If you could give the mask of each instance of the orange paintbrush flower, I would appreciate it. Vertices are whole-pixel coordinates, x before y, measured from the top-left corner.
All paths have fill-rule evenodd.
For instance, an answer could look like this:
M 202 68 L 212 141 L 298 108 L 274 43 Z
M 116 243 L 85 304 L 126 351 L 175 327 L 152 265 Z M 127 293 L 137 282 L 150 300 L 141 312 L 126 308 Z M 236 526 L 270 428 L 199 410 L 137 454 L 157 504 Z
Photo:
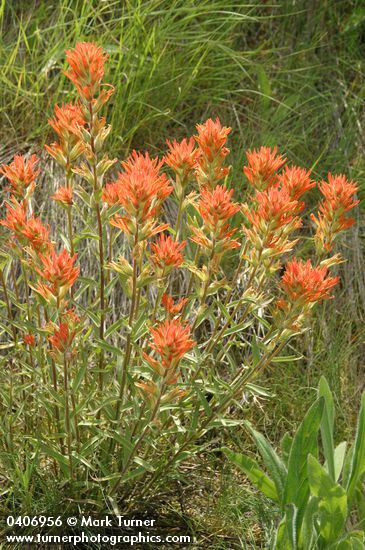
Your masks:
M 24 335 L 23 339 L 24 343 L 31 347 L 34 347 L 35 343 L 35 336 L 31 334 L 26 334 L 28 335 Z
M 73 347 L 74 340 L 77 333 L 77 330 L 74 328 L 69 326 L 68 322 L 59 322 L 59 326 L 53 325 L 52 330 L 53 334 L 47 338 L 51 345 L 51 354 L 57 361 L 62 362 L 65 356 L 67 357 L 67 360 L 71 360 L 76 353 Z
M 51 245 L 49 238 L 50 231 L 48 226 L 44 226 L 39 217 L 37 218 L 32 217 L 27 220 L 21 232 L 23 238 L 23 242 L 28 245 L 32 247 L 37 253 L 42 252 L 44 253 L 50 249 Z
M 198 133 L 194 138 L 198 144 L 201 151 L 207 158 L 211 162 L 215 159 L 217 155 L 227 156 L 229 154 L 229 150 L 225 146 L 228 135 L 231 131 L 231 128 L 222 126 L 218 116 L 214 122 L 210 117 L 204 124 L 197 124 L 196 126 Z
M 332 277 L 328 275 L 328 269 L 326 266 L 320 267 L 313 267 L 310 259 L 305 262 L 301 260 L 294 259 L 286 264 L 284 275 L 282 277 L 281 285 L 287 296 L 290 301 L 299 304 L 306 304 L 321 301 L 321 300 L 331 298 L 330 292 L 339 281 L 339 277 Z
M 172 193 L 172 186 L 165 174 L 160 172 L 163 162 L 156 158 L 151 159 L 147 153 L 143 154 L 133 151 L 130 157 L 122 164 L 124 171 L 120 173 L 115 184 L 108 184 L 104 196 L 105 200 L 114 201 L 118 195 L 118 201 L 125 209 L 127 216 L 116 216 L 111 223 L 130 234 L 135 234 L 138 228 L 140 241 L 164 229 L 156 225 L 156 218 L 162 203 Z
M 13 161 L 8 165 L 3 164 L 0 168 L 0 173 L 6 177 L 10 183 L 8 190 L 12 192 L 14 196 L 20 199 L 26 198 L 28 196 L 34 191 L 35 185 L 35 181 L 41 170 L 35 168 L 39 160 L 36 155 L 32 155 L 28 160 L 25 156 L 19 155 L 15 155 Z
M 191 240 L 204 248 L 208 254 L 213 248 L 218 263 L 219 258 L 226 250 L 240 248 L 238 240 L 232 239 L 232 235 L 236 232 L 236 228 L 230 229 L 229 221 L 240 209 L 239 205 L 231 201 L 233 190 L 228 190 L 223 186 L 218 185 L 212 190 L 206 187 L 201 188 L 201 194 L 198 206 L 198 210 L 203 220 L 203 228 L 192 226 L 190 228 L 193 234 Z
M 168 139 L 167 143 L 169 147 L 169 151 L 164 158 L 165 162 L 176 174 L 182 184 L 186 183 L 193 173 L 197 157 L 198 151 L 195 147 L 195 141 L 193 137 L 189 139 L 183 139 L 180 143 L 175 140 L 171 143 Z
M 323 181 L 319 184 L 319 188 L 325 199 L 321 202 L 317 216 L 312 214 L 311 218 L 317 226 L 315 238 L 316 244 L 319 249 L 325 251 L 331 250 L 335 238 L 338 233 L 349 228 L 355 223 L 354 219 L 345 215 L 359 203 L 359 200 L 354 200 L 354 196 L 358 189 L 357 184 L 351 181 L 348 181 L 344 175 L 340 175 L 334 176 L 329 172 L 327 182 Z
M 181 252 L 186 244 L 186 240 L 180 243 L 172 238 L 172 237 L 165 234 L 161 234 L 155 243 L 151 243 L 151 249 L 152 253 L 150 258 L 152 263 L 158 268 L 163 270 L 166 275 L 172 268 L 181 266 L 184 260 L 184 258 Z
M 32 217 L 28 219 L 26 213 L 25 204 L 19 204 L 14 198 L 11 204 L 6 203 L 7 214 L 5 219 L 0 221 L 0 225 L 5 226 L 13 232 L 13 238 L 15 238 L 24 246 L 30 246 L 37 252 L 44 252 L 49 249 L 50 245 L 49 236 L 49 228 L 43 225 L 40 219 Z
M 277 153 L 277 146 L 273 149 L 266 147 L 261 147 L 259 150 L 247 151 L 246 156 L 249 164 L 243 168 L 244 173 L 251 184 L 258 190 L 264 190 L 276 184 L 278 180 L 276 173 L 283 165 L 285 163 L 286 159 Z
M 65 71 L 65 75 L 71 80 L 76 87 L 81 97 L 90 103 L 97 94 L 104 76 L 104 65 L 108 57 L 102 48 L 91 42 L 78 42 L 73 50 L 66 50 L 66 57 L 67 61 L 70 66 L 69 70 Z
M 223 225 L 237 213 L 240 209 L 239 205 L 231 201 L 233 193 L 233 190 L 229 190 L 225 187 L 219 185 L 212 190 L 205 188 L 202 189 L 198 207 L 200 213 L 206 226 L 213 232 L 214 232 Z
M 244 211 L 254 227 L 258 229 L 269 224 L 271 230 L 276 230 L 288 224 L 296 219 L 296 228 L 300 227 L 301 223 L 297 215 L 304 209 L 304 203 L 292 198 L 287 188 L 274 186 L 262 192 L 258 191 L 255 198 L 257 205 L 257 210 L 253 212 L 245 205 Z
M 285 166 L 284 170 L 278 176 L 278 180 L 282 187 L 286 189 L 292 199 L 297 200 L 306 192 L 310 189 L 316 186 L 316 182 L 312 181 L 310 177 L 310 172 L 303 168 L 295 166 Z
M 60 187 L 52 196 L 53 200 L 54 200 L 64 206 L 71 206 L 73 203 L 73 192 L 72 188 L 68 187 Z
M 74 142 L 78 142 L 81 127 L 85 125 L 85 120 L 81 106 L 77 103 L 72 102 L 59 106 L 55 104 L 54 111 L 54 117 L 48 120 L 49 124 L 63 141 L 68 141 L 72 138 Z
M 1 220 L 0 223 L 2 226 L 6 227 L 11 230 L 16 238 L 21 238 L 21 233 L 27 221 L 26 208 L 24 203 L 19 204 L 13 197 L 11 204 L 5 203 L 6 210 L 7 210 L 5 219 Z
M 224 160 L 229 153 L 229 149 L 225 147 L 227 137 L 231 130 L 229 127 L 222 127 L 221 123 L 218 116 L 215 121 L 209 119 L 203 124 L 198 124 L 196 127 L 199 134 L 194 137 L 199 146 L 196 165 L 196 176 L 200 186 L 212 188 L 223 178 L 228 174 L 228 168 L 223 166 Z
M 178 301 L 179 302 L 174 302 L 174 300 L 172 296 L 165 293 L 162 297 L 162 303 L 168 315 L 171 317 L 175 316 L 180 313 L 183 307 L 184 307 L 188 300 L 187 298 L 184 298 Z
M 40 294 L 48 300 L 52 298 L 61 299 L 74 284 L 79 274 L 80 268 L 74 266 L 77 254 L 71 257 L 66 249 L 57 254 L 52 247 L 48 255 L 39 254 L 39 259 L 41 263 L 41 267 L 36 266 L 35 269 L 40 276 L 47 284 L 40 283 L 36 289 L 39 294 Z
M 160 355 L 162 363 L 165 368 L 174 368 L 186 353 L 196 345 L 196 342 L 190 338 L 191 334 L 190 327 L 185 324 L 183 324 L 178 320 L 166 320 L 158 325 L 156 328 L 151 328 L 151 332 L 152 340 L 151 347 Z
M 111 207 L 119 203 L 119 195 L 118 191 L 119 187 L 119 183 L 115 182 L 109 182 L 111 183 L 106 183 L 105 187 L 102 192 L 102 200 L 110 207 Z

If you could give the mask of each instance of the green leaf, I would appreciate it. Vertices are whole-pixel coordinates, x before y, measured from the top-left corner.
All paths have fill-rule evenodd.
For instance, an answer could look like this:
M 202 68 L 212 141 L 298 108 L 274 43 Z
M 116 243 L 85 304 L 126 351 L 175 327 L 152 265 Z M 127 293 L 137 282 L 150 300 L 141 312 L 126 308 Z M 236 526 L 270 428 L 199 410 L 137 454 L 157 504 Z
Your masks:
M 347 442 L 343 441 L 335 448 L 334 453 L 334 459 L 335 477 L 335 481 L 339 481 L 338 480 L 341 474 L 344 462 L 346 451 L 347 446 Z
M 317 437 L 322 415 L 323 405 L 323 398 L 320 398 L 309 408 L 294 437 L 292 444 L 288 461 L 288 473 L 284 493 L 283 504 L 294 503 L 298 509 L 298 528 L 300 528 L 301 522 L 309 496 L 309 487 L 307 475 L 307 457 L 309 453 L 315 456 L 318 454 L 318 448 Z
M 324 408 L 321 423 L 321 434 L 323 446 L 324 456 L 326 460 L 328 468 L 328 471 L 333 480 L 335 480 L 334 451 L 333 431 L 335 414 L 334 409 L 333 396 L 326 379 L 322 376 L 319 383 L 318 396 L 324 398 Z
M 319 498 L 318 508 L 319 514 L 319 531 L 324 540 L 328 543 L 334 543 L 343 532 L 345 526 L 347 515 L 347 499 L 346 492 L 340 485 L 336 483 L 325 469 L 316 458 L 309 454 L 307 462 L 308 466 L 308 477 L 311 493 L 315 496 Z
M 222 448 L 222 450 L 229 460 L 244 472 L 250 481 L 267 497 L 276 502 L 279 502 L 279 498 L 277 492 L 274 482 L 260 469 L 256 461 L 242 454 L 234 452 L 227 448 Z
M 293 440 L 293 438 L 287 433 L 285 433 L 281 441 L 281 446 L 282 456 L 286 465 L 287 465 Z
M 286 525 L 287 535 L 291 550 L 297 550 L 297 519 L 298 511 L 295 505 L 291 503 L 286 506 Z
M 316 515 L 318 511 L 318 504 L 319 500 L 316 496 L 311 496 L 308 501 L 304 514 L 299 537 L 299 548 L 303 548 L 303 550 L 312 550 L 315 546 L 314 541 L 318 536 L 315 529 L 315 521 Z
M 355 491 L 357 486 L 360 482 L 365 470 L 365 391 L 362 395 L 361 404 L 359 415 L 354 447 L 350 467 L 349 476 L 347 486 L 347 491 L 349 507 L 350 507 L 354 499 Z
M 338 542 L 334 548 L 334 550 L 364 550 L 365 547 L 364 542 L 364 537 L 365 535 L 363 531 L 353 531 L 348 534 L 342 540 Z
M 281 460 L 274 449 L 260 432 L 256 431 L 247 421 L 245 424 L 250 430 L 267 469 L 269 472 L 275 484 L 279 500 L 282 501 L 285 484 L 287 473 L 284 463 Z

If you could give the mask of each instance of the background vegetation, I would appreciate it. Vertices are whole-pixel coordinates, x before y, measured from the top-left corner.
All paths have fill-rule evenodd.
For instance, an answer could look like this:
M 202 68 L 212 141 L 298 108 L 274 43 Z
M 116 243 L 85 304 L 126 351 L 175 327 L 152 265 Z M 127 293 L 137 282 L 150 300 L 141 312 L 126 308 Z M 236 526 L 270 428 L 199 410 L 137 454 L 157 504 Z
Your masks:
M 94 40 L 106 49 L 110 57 L 108 79 L 117 89 L 110 104 L 109 120 L 112 124 L 111 154 L 123 159 L 133 147 L 163 152 L 165 137 L 190 135 L 196 123 L 218 114 L 223 123 L 233 127 L 230 139 L 233 183 L 238 192 L 244 194 L 246 185 L 241 169 L 246 148 L 261 145 L 276 145 L 293 162 L 313 169 L 314 178 L 325 177 L 328 171 L 346 174 L 360 183 L 360 197 L 364 197 L 365 145 L 364 107 L 365 87 L 365 9 L 361 0 L 313 0 L 256 2 L 233 0 L 175 0 L 77 1 L 71 0 L 10 2 L 3 0 L 0 5 L 0 160 L 5 163 L 17 152 L 33 151 L 39 154 L 51 134 L 46 122 L 55 102 L 64 102 L 70 98 L 64 91 L 71 88 L 63 75 L 64 51 L 78 40 Z M 275 446 L 285 431 L 293 431 L 313 397 L 320 375 L 325 374 L 336 397 L 338 408 L 338 441 L 353 434 L 361 392 L 364 388 L 364 326 L 365 304 L 364 259 L 364 211 L 362 203 L 356 213 L 358 223 L 340 244 L 349 260 L 339 268 L 343 282 L 334 301 L 319 309 L 312 331 L 292 346 L 299 359 L 290 364 L 275 364 L 261 381 L 271 396 L 249 406 L 246 414 Z M 205 543 L 211 548 L 230 548 L 244 544 L 253 548 L 265 545 L 273 519 L 273 511 L 243 478 L 237 483 L 237 474 L 213 451 L 192 465 L 188 485 L 160 497 L 161 505 L 167 510 L 176 510 Z M 251 448 L 246 432 L 219 432 L 211 448 L 222 446 Z M 58 174 L 50 162 L 38 187 L 51 185 L 51 178 Z M 56 215 L 52 207 L 37 196 L 43 219 Z

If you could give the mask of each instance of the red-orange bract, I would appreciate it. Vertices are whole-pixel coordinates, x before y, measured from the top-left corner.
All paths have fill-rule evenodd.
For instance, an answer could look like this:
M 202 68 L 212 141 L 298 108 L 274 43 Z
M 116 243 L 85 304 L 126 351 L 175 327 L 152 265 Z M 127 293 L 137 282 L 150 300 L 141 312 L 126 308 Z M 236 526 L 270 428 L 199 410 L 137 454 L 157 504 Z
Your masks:
M 167 139 L 167 143 L 169 147 L 169 151 L 164 158 L 165 162 L 180 178 L 180 180 L 187 180 L 193 172 L 195 165 L 198 151 L 195 147 L 195 141 L 192 136 L 189 140 L 185 138 L 181 142 L 173 141 L 172 143 Z
M 76 334 L 76 330 L 71 330 L 67 323 L 60 322 L 58 328 L 55 327 L 54 330 L 53 335 L 48 338 L 51 344 L 53 352 L 65 353 L 71 351 L 72 344 Z
M 352 218 L 346 216 L 346 213 L 355 207 L 359 202 L 359 200 L 354 200 L 354 196 L 358 188 L 354 182 L 350 181 L 350 183 L 344 175 L 333 176 L 330 172 L 328 175 L 328 182 L 324 181 L 318 186 L 325 199 L 320 204 L 318 215 L 311 214 L 311 218 L 317 226 L 315 239 L 317 245 L 327 251 L 331 250 L 334 239 L 338 233 L 351 227 L 356 221 Z
M 177 320 L 171 319 L 173 320 L 167 320 L 161 323 L 155 328 L 151 328 L 152 341 L 151 346 L 161 357 L 162 363 L 165 368 L 175 367 L 177 364 L 186 353 L 196 345 L 196 342 L 190 338 L 190 327 Z
M 136 223 L 143 224 L 155 218 L 163 201 L 172 193 L 172 186 L 164 173 L 160 174 L 160 170 L 164 162 L 157 158 L 151 159 L 148 153 L 143 154 L 136 151 L 133 151 L 129 158 L 122 164 L 124 171 L 119 173 L 117 181 L 113 184 L 108 184 L 103 196 L 104 200 L 109 203 L 115 203 L 117 198 L 119 203 L 123 206 L 129 216 L 125 219 L 123 225 L 119 227 L 126 231 L 131 231 L 130 223 Z M 115 222 L 120 218 L 115 218 Z
M 80 127 L 85 125 L 85 121 L 83 113 L 80 105 L 71 102 L 60 106 L 55 105 L 54 112 L 54 117 L 49 119 L 48 122 L 61 139 L 65 140 L 69 140 L 72 135 L 78 139 L 80 132 Z
M 104 76 L 104 65 L 108 55 L 104 53 L 102 48 L 91 42 L 78 42 L 74 49 L 65 51 L 67 61 L 70 66 L 69 70 L 65 71 L 65 75 L 74 83 L 80 95 L 87 101 L 91 101 L 95 96 L 99 90 L 100 85 Z
M 73 192 L 72 188 L 68 187 L 60 187 L 52 196 L 53 200 L 62 204 L 63 205 L 67 206 L 71 206 L 73 203 Z
M 310 258 L 305 262 L 301 260 L 294 259 L 286 264 L 284 275 L 282 277 L 281 285 L 291 302 L 306 304 L 312 302 L 317 302 L 331 297 L 330 290 L 340 281 L 339 277 L 332 277 L 328 275 L 328 270 L 326 266 L 320 267 L 313 267 Z
M 31 334 L 26 334 L 28 335 L 24 335 L 23 339 L 24 343 L 31 347 L 33 347 L 35 344 L 35 336 Z
M 43 225 L 40 218 L 31 217 L 27 219 L 25 204 L 23 203 L 19 204 L 14 198 L 11 204 L 6 203 L 7 214 L 5 219 L 0 221 L 0 225 L 5 226 L 13 232 L 13 238 L 17 239 L 19 243 L 25 246 L 29 246 L 37 252 L 44 252 L 48 250 L 50 246 L 49 235 L 49 228 Z
M 182 253 L 181 253 L 186 244 L 186 240 L 180 243 L 171 237 L 165 234 L 161 234 L 154 243 L 151 243 L 151 249 L 152 253 L 150 258 L 153 264 L 162 269 L 167 269 L 181 266 L 184 260 Z
M 174 302 L 174 300 L 172 296 L 165 293 L 162 297 L 162 304 L 164 307 L 166 311 L 169 316 L 174 316 L 180 313 L 185 304 L 187 303 L 188 299 L 186 298 L 182 299 L 177 302 Z
M 285 166 L 282 172 L 278 176 L 278 180 L 282 187 L 286 189 L 293 200 L 297 200 L 306 192 L 310 189 L 316 186 L 316 182 L 312 181 L 310 177 L 310 172 L 303 168 L 295 166 Z
M 221 123 L 218 116 L 215 121 L 209 119 L 203 124 L 197 124 L 196 127 L 199 134 L 194 137 L 199 146 L 196 163 L 196 177 L 199 185 L 205 187 L 214 188 L 217 183 L 228 174 L 228 168 L 223 165 L 224 159 L 229 153 L 229 149 L 225 147 L 227 137 L 231 130 L 229 127 L 222 127 Z
M 251 184 L 258 190 L 265 190 L 278 182 L 276 172 L 282 167 L 286 160 L 285 158 L 278 154 L 277 146 L 273 149 L 266 147 L 261 147 L 259 150 L 247 151 L 246 156 L 248 161 L 248 165 L 244 167 L 244 173 Z
M 52 248 L 47 256 L 40 254 L 39 259 L 41 263 L 41 267 L 35 267 L 37 272 L 50 286 L 48 286 L 41 284 L 36 290 L 47 299 L 49 293 L 56 297 L 63 296 L 74 284 L 79 274 L 80 268 L 74 266 L 77 255 L 76 253 L 72 258 L 66 249 L 57 254 Z
M 25 195 L 33 192 L 35 187 L 35 181 L 41 170 L 35 168 L 39 160 L 36 155 L 32 155 L 29 159 L 22 155 L 15 155 L 13 161 L 8 165 L 3 164 L 0 169 L 0 173 L 6 177 L 10 183 L 8 190 L 12 192 L 17 197 L 21 199 L 25 198 Z
M 258 191 L 255 197 L 258 207 L 254 213 L 245 208 L 245 213 L 255 228 L 261 227 L 263 221 L 269 223 L 271 231 L 277 229 L 291 222 L 304 208 L 304 203 L 296 200 L 291 197 L 288 191 L 285 187 L 280 188 L 276 186 L 268 189 L 262 192 Z M 298 218 L 296 227 L 300 227 L 301 222 Z

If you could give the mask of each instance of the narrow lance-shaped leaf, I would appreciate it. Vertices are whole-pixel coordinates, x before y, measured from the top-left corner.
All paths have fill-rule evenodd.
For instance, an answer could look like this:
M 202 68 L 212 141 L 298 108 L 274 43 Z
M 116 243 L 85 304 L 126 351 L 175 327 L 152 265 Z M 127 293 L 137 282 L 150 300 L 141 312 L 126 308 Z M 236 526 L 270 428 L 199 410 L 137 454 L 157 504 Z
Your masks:
M 309 497 L 309 487 L 307 475 L 307 457 L 309 453 L 316 456 L 318 453 L 318 448 L 317 437 L 322 415 L 323 405 L 323 398 L 319 398 L 309 409 L 299 427 L 293 439 L 288 462 L 288 473 L 284 493 L 283 504 L 294 503 L 298 509 L 298 528 L 300 528 L 301 523 L 304 513 L 305 507 Z
M 244 424 L 246 424 L 252 434 L 259 451 L 268 470 L 275 484 L 280 501 L 282 501 L 285 482 L 287 474 L 286 468 L 284 464 L 273 448 L 261 433 L 257 431 L 247 422 Z
M 365 391 L 362 396 L 357 429 L 351 463 L 349 476 L 347 486 L 347 490 L 349 506 L 352 504 L 354 497 L 356 488 L 362 477 L 365 472 Z
M 321 433 L 324 455 L 327 465 L 329 473 L 333 480 L 335 480 L 334 451 L 333 431 L 335 414 L 334 409 L 333 396 L 326 379 L 323 375 L 319 381 L 318 396 L 324 398 L 324 408 L 321 423 Z
M 242 454 L 234 452 L 227 448 L 223 448 L 222 450 L 229 460 L 244 472 L 250 481 L 267 497 L 276 502 L 279 502 L 277 491 L 274 483 L 259 467 L 256 461 Z
M 334 543 L 343 532 L 347 516 L 347 502 L 346 491 L 338 484 L 334 481 L 314 456 L 308 455 L 308 477 L 311 493 L 315 496 L 319 498 L 318 508 L 319 512 L 319 532 L 327 544 Z

